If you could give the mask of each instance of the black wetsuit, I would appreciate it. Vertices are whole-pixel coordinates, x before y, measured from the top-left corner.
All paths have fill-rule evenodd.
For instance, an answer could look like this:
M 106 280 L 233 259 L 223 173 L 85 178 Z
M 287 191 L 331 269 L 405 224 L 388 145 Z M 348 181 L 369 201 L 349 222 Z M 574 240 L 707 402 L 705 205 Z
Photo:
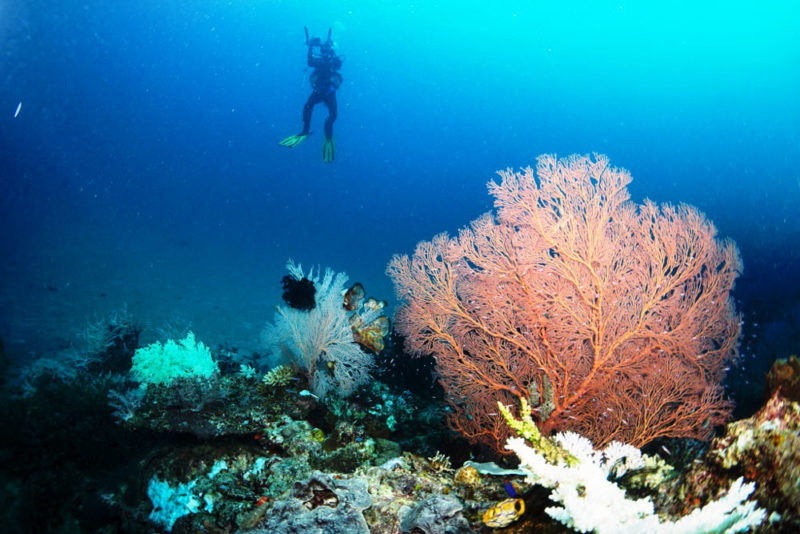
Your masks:
M 341 59 L 334 54 L 332 50 L 324 51 L 318 57 L 312 53 L 313 47 L 309 45 L 308 54 L 308 65 L 315 69 L 310 78 L 313 90 L 303 108 L 303 134 L 308 134 L 310 127 L 310 123 L 314 106 L 322 101 L 328 109 L 329 114 L 324 124 L 324 131 L 326 139 L 331 139 L 333 124 L 337 117 L 337 108 L 336 91 L 341 84 L 342 78 L 338 71 L 342 63 Z

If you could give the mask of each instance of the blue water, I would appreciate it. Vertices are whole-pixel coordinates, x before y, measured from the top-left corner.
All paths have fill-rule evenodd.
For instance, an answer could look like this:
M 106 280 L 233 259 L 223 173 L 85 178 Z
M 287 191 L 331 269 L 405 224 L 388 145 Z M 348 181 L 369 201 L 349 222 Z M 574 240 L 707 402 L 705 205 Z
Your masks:
M 10 0 L 0 4 L 0 256 L 0 336 L 16 357 L 42 354 L 66 344 L 87 319 L 124 306 L 145 324 L 145 341 L 166 321 L 186 321 L 210 344 L 229 342 L 250 349 L 258 346 L 258 332 L 278 302 L 285 259 L 343 270 L 375 296 L 392 299 L 392 286 L 382 271 L 393 253 L 412 253 L 415 243 L 442 231 L 453 232 L 492 206 L 484 185 L 498 169 L 532 164 L 539 153 L 601 152 L 633 173 L 632 198 L 698 205 L 741 250 L 746 270 L 735 291 L 745 321 L 744 365 L 735 379 L 740 389 L 761 383 L 764 367 L 800 348 L 800 98 L 800 43 L 796 2 L 682 2 L 521 2 L 456 2 L 300 1 L 224 2 L 196 1 L 142 2 Z M 329 26 L 344 61 L 335 134 L 337 153 L 333 165 L 321 161 L 323 106 L 315 108 L 311 138 L 294 150 L 278 146 L 279 139 L 300 131 L 300 111 L 309 93 L 303 27 L 324 38 Z

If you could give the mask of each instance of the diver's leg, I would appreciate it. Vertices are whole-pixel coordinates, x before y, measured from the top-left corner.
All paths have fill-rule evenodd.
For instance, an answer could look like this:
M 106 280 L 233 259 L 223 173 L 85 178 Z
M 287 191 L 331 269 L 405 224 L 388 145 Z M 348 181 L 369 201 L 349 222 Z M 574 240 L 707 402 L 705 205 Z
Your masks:
M 305 135 L 309 134 L 310 128 L 310 124 L 312 116 L 313 108 L 320 100 L 319 96 L 321 96 L 316 92 L 312 92 L 305 104 L 303 110 L 303 129 L 301 135 Z
M 321 100 L 319 94 L 313 91 L 307 100 L 303 108 L 302 119 L 303 117 L 303 130 L 298 134 L 289 136 L 280 141 L 279 145 L 290 148 L 295 147 L 302 143 L 310 134 L 310 124 L 313 108 Z
M 333 123 L 337 117 L 337 103 L 335 93 L 332 93 L 323 100 L 328 109 L 329 113 L 324 124 L 324 130 L 325 138 L 323 142 L 323 161 L 327 163 L 333 162 L 335 158 L 335 144 L 333 138 Z
M 329 95 L 324 101 L 328 109 L 329 113 L 327 118 L 324 124 L 324 131 L 326 139 L 331 139 L 333 135 L 332 132 L 333 124 L 336 119 L 338 115 L 337 108 L 338 108 L 337 104 L 336 93 L 334 92 Z

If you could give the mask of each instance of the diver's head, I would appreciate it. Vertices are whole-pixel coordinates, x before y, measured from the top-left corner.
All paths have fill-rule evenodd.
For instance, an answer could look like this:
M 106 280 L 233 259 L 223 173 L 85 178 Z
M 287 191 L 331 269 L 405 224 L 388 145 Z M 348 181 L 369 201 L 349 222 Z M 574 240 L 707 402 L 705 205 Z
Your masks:
M 320 51 L 321 55 L 328 56 L 335 56 L 333 40 L 328 39 L 320 45 Z

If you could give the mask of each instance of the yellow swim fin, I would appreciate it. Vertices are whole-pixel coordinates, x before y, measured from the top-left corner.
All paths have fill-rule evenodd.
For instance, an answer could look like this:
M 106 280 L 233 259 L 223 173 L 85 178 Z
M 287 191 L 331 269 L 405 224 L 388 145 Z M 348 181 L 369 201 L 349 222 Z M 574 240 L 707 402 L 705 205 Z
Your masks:
M 326 137 L 323 143 L 323 161 L 327 163 L 333 162 L 335 155 L 335 145 L 334 141 L 332 137 L 328 138 Z
M 278 143 L 282 146 L 289 147 L 294 147 L 298 145 L 304 141 L 311 133 L 302 134 L 292 135 L 285 138 Z

